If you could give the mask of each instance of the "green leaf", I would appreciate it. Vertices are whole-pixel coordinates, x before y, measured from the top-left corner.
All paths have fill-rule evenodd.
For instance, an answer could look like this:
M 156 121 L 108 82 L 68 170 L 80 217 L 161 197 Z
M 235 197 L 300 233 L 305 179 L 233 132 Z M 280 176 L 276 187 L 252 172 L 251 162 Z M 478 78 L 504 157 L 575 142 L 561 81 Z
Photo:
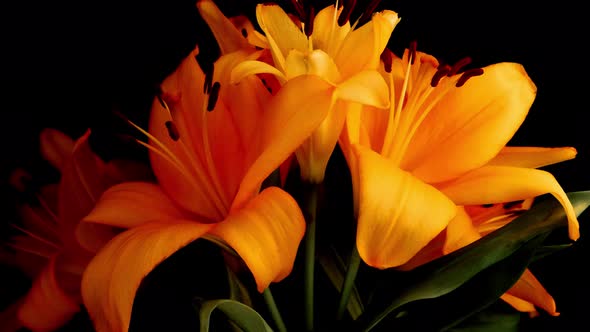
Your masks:
M 477 241 L 448 255 L 442 257 L 406 273 L 406 278 L 409 282 L 405 285 L 400 285 L 397 294 L 389 294 L 388 305 L 384 308 L 370 308 L 358 319 L 364 331 L 369 331 L 389 314 L 397 310 L 402 306 L 415 301 L 435 298 L 450 293 L 484 270 L 505 259 L 534 239 L 541 235 L 545 235 L 557 228 L 567 226 L 567 220 L 563 209 L 556 199 L 548 199 L 540 203 L 507 225 L 491 233 Z M 568 196 L 577 214 L 581 214 L 590 204 L 590 191 L 569 193 Z
M 346 268 L 344 263 L 334 248 L 331 247 L 327 250 L 318 253 L 318 260 L 320 265 L 326 274 L 326 275 L 335 288 L 340 292 L 343 284 Z M 347 305 L 347 309 L 350 315 L 354 319 L 356 319 L 363 313 L 364 309 L 360 296 L 356 287 L 352 287 L 352 292 Z
M 510 307 L 510 312 L 500 312 L 497 310 L 492 310 L 486 309 L 474 315 L 458 326 L 452 328 L 447 332 L 518 332 L 520 329 L 521 314 Z
M 198 304 L 200 323 L 200 332 L 209 332 L 211 315 L 215 309 L 219 309 L 222 312 L 239 327 L 246 332 L 264 332 L 262 331 L 272 332 L 272 330 L 263 318 L 252 308 L 242 303 L 233 300 L 225 299 L 221 299 L 215 300 L 204 301 Z
M 563 250 L 564 249 L 569 248 L 573 245 L 570 243 L 566 244 L 552 245 L 547 245 L 539 247 L 536 251 L 534 256 L 532 260 L 533 262 L 539 260 L 556 252 Z
M 252 301 L 248 290 L 244 284 L 240 280 L 232 270 L 226 264 L 226 269 L 228 278 L 229 292 L 229 299 L 237 301 L 243 303 L 249 306 L 252 306 Z

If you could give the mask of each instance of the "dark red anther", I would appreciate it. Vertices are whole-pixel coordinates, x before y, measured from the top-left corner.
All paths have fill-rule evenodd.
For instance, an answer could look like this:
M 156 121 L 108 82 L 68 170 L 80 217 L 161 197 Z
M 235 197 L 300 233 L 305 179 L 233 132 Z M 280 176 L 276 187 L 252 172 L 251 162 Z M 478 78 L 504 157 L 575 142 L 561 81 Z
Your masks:
M 380 57 L 384 64 L 384 69 L 387 73 L 391 73 L 392 69 L 392 64 L 394 55 L 393 54 L 389 49 L 385 48 L 383 52 L 381 53 Z
M 460 87 L 464 85 L 471 77 L 479 76 L 483 74 L 484 72 L 482 68 L 473 68 L 475 69 L 470 69 L 464 72 L 458 80 L 456 84 L 456 87 Z
M 371 1 L 367 6 L 365 10 L 361 16 L 358 21 L 358 25 L 360 26 L 364 24 L 369 21 L 372 15 L 377 7 L 381 1 L 382 0 L 371 0 Z
M 447 65 L 442 65 L 444 66 L 439 66 L 431 81 L 431 87 L 437 87 L 440 81 L 451 69 L 451 67 Z
M 207 111 L 213 111 L 214 109 L 219 96 L 220 84 L 219 82 L 215 82 L 210 90 L 210 92 L 207 105 Z
M 180 137 L 179 132 L 176 126 L 173 121 L 166 121 L 165 124 L 166 127 L 168 132 L 169 137 L 174 141 L 178 141 L 178 140 Z
M 450 72 L 447 74 L 449 77 L 454 75 L 456 74 L 463 68 L 472 62 L 472 59 L 469 57 L 465 57 L 455 63 L 451 68 Z
M 303 5 L 297 0 L 291 0 L 291 4 L 292 4 L 300 19 L 303 21 L 306 15 Z
M 315 16 L 315 9 L 313 6 L 309 6 L 308 14 L 305 21 L 306 23 L 304 28 L 306 36 L 310 37 L 313 31 Z
M 248 31 L 244 28 L 242 28 L 241 31 L 242 36 L 246 38 L 248 37 Z
M 412 66 L 415 62 L 415 61 L 417 54 L 417 42 L 415 41 L 411 41 L 409 47 L 409 51 L 410 63 Z
M 356 4 L 356 0 L 343 0 L 343 1 L 340 2 L 345 6 L 344 7 L 338 18 L 338 25 L 342 27 L 343 26 L 348 22 Z M 343 4 L 346 1 L 346 5 Z

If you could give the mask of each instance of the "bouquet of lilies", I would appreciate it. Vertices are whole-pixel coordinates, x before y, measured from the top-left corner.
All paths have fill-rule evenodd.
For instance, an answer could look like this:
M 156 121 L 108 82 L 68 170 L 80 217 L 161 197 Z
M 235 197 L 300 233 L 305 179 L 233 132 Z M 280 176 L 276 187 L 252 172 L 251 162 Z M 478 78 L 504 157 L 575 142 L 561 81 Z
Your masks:
M 483 321 L 495 330 L 516 331 L 521 313 L 558 315 L 555 300 L 528 269 L 529 263 L 568 246 L 579 237 L 578 217 L 590 204 L 590 192 L 565 192 L 552 174 L 538 168 L 575 158 L 577 151 L 571 147 L 521 147 L 506 146 L 522 123 L 535 97 L 536 87 L 520 64 L 500 63 L 473 69 L 469 57 L 449 65 L 411 45 L 400 55 L 386 48 L 400 17 L 392 10 L 375 11 L 380 1 L 371 1 L 362 9 L 352 0 L 341 0 L 321 9 L 311 1 L 293 0 L 286 7 L 266 2 L 256 6 L 256 23 L 243 16 L 226 18 L 212 0 L 199 0 L 196 6 L 217 41 L 221 56 L 210 60 L 196 47 L 161 84 L 151 106 L 147 129 L 126 118 L 139 146 L 148 150 L 150 161 L 104 160 L 90 148 L 91 129 L 76 140 L 53 128 L 41 132 L 41 155 L 62 174 L 58 183 L 31 190 L 28 172 L 14 171 L 11 183 L 35 202 L 19 206 L 20 220 L 2 251 L 2 261 L 22 268 L 33 281 L 29 292 L 0 314 L 0 330 L 57 331 L 81 311 L 87 312 L 95 331 L 108 332 L 155 330 L 139 323 L 137 292 L 149 273 L 182 249 L 200 242 L 192 261 L 199 273 L 221 285 L 215 290 L 186 291 L 192 300 L 186 304 L 201 331 L 310 331 L 333 330 L 457 331 Z M 568 238 L 552 237 L 556 230 L 567 230 Z M 504 302 L 502 314 L 492 310 Z

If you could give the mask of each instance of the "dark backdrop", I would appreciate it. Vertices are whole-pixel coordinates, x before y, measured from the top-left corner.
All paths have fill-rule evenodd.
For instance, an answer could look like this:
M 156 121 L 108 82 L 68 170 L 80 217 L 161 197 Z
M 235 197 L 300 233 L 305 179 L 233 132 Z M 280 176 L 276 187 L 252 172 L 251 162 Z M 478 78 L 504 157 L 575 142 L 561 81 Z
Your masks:
M 88 127 L 93 127 L 102 153 L 115 156 L 126 148 L 113 148 L 110 133 L 120 130 L 121 123 L 111 112 L 116 109 L 140 124 L 145 124 L 154 87 L 198 42 L 208 39 L 207 32 L 199 18 L 193 0 L 164 1 L 23 1 L 18 4 L 0 6 L 0 60 L 1 158 L 0 169 L 4 180 L 12 168 L 19 166 L 42 173 L 46 166 L 37 157 L 38 132 L 44 127 L 55 127 L 78 136 Z M 402 18 L 391 39 L 391 47 L 397 54 L 413 40 L 418 41 L 418 48 L 448 62 L 470 55 L 478 66 L 507 60 L 522 63 L 538 87 L 537 98 L 524 125 L 514 138 L 513 144 L 545 146 L 574 146 L 579 150 L 577 159 L 550 168 L 567 191 L 590 189 L 590 177 L 585 173 L 590 163 L 590 147 L 586 122 L 588 91 L 588 62 L 585 49 L 587 31 L 581 3 L 571 0 L 541 2 L 526 0 L 469 1 L 465 0 L 428 2 L 427 1 L 383 1 L 381 7 L 396 10 Z M 561 318 L 540 320 L 550 330 L 558 324 L 565 330 L 585 326 L 585 301 L 590 296 L 589 275 L 585 270 L 589 257 L 586 236 L 590 236 L 590 230 L 582 223 L 582 238 L 573 248 L 544 260 L 532 267 L 556 299 Z M 218 2 L 227 13 L 239 12 L 242 6 L 252 15 L 255 1 L 226 0 Z

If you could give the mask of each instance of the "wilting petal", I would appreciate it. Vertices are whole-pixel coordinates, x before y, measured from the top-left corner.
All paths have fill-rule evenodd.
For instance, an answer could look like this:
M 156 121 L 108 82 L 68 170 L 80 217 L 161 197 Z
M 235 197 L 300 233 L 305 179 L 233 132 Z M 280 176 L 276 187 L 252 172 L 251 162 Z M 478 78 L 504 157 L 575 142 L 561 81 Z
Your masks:
M 575 212 L 564 191 L 554 177 L 550 173 L 541 170 L 524 168 L 501 166 L 484 166 L 448 183 L 441 185 L 440 190 L 459 205 L 474 205 L 509 202 L 532 198 L 543 194 L 550 193 L 561 203 L 568 217 L 569 235 L 572 240 L 576 240 L 579 236 L 579 226 Z
M 556 310 L 556 304 L 553 298 L 545 289 L 532 273 L 530 270 L 526 269 L 521 278 L 506 292 L 509 294 L 516 297 L 533 304 L 543 309 L 552 316 L 558 316 L 559 314 Z
M 44 128 L 40 135 L 40 150 L 43 157 L 57 169 L 61 171 L 64 164 L 71 154 L 74 146 L 74 142 L 70 137 L 58 130 L 50 128 Z
M 496 156 L 512 137 L 525 118 L 536 94 L 536 88 L 521 65 L 510 63 L 501 63 L 484 68 L 484 75 L 470 78 L 464 86 L 452 89 L 435 107 L 426 118 L 416 133 L 402 163 L 402 167 L 424 181 L 432 183 L 445 181 L 483 165 Z
M 212 226 L 189 221 L 177 220 L 173 222 L 158 222 L 148 223 L 131 229 L 117 236 L 103 248 L 87 267 L 82 280 L 82 296 L 97 331 L 101 332 L 120 331 L 128 331 L 131 313 L 136 291 L 144 277 L 157 265 L 178 250 L 207 232 Z
M 230 215 L 224 222 L 218 224 L 212 232 L 223 239 L 233 248 L 237 251 L 251 271 L 256 280 L 258 291 L 263 292 L 272 281 L 278 282 L 287 276 L 291 271 L 299 245 L 305 230 L 305 220 L 297 203 L 289 194 L 276 187 L 269 187 L 263 191 L 243 208 Z
M 34 331 L 53 331 L 58 329 L 70 320 L 76 313 L 80 311 L 80 301 L 73 296 L 66 293 L 58 283 L 56 276 L 55 264 L 57 256 L 54 256 L 46 267 L 36 279 L 24 300 L 18 312 L 18 317 L 26 327 Z
M 197 7 L 202 17 L 207 23 L 215 37 L 220 48 L 222 54 L 230 53 L 242 49 L 248 49 L 252 47 L 241 33 L 228 18 L 226 18 L 212 0 L 199 0 L 197 3 Z
M 262 124 L 262 144 L 263 150 L 245 175 L 231 209 L 242 206 L 247 200 L 257 193 L 263 180 L 294 152 L 301 144 L 318 126 L 328 113 L 331 100 L 333 87 L 323 80 L 315 76 L 305 75 L 289 81 L 283 87 L 270 101 Z
M 387 10 L 373 14 L 371 21 L 359 28 L 351 32 L 346 38 L 340 50 L 336 56 L 335 62 L 340 70 L 343 77 L 347 78 L 360 71 L 367 69 L 376 69 L 379 64 L 380 56 L 386 46 L 395 27 L 399 21 L 398 14 L 392 11 Z
M 182 219 L 183 215 L 161 188 L 155 184 L 143 182 L 126 182 L 114 186 L 105 191 L 93 210 L 82 221 L 127 228 L 131 228 L 153 221 L 161 221 L 173 219 Z
M 537 168 L 557 163 L 575 158 L 577 152 L 575 148 L 571 147 L 550 148 L 534 147 L 504 147 L 497 156 L 488 163 L 488 165 L 497 166 L 507 166 L 533 168 Z
M 359 167 L 359 211 L 357 237 L 357 245 L 361 256 L 366 263 L 376 268 L 386 268 L 398 266 L 405 263 L 446 227 L 457 211 L 454 203 L 436 189 L 417 179 L 410 174 L 396 167 L 385 158 L 372 151 L 360 146 L 354 145 Z

